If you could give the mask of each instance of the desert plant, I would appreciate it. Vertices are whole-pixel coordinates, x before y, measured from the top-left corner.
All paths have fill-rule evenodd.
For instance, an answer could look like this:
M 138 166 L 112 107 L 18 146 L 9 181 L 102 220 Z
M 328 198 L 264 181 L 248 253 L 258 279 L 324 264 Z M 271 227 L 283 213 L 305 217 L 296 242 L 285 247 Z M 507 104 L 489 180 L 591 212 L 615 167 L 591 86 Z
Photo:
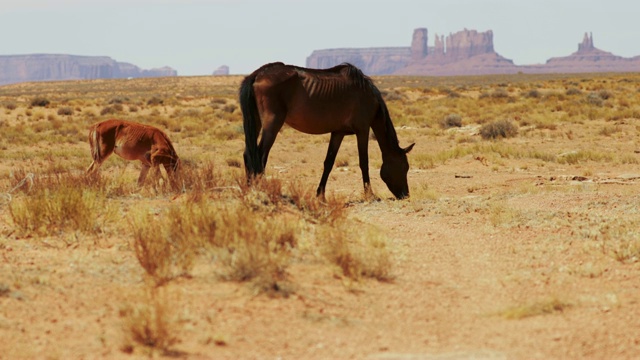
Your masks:
M 586 98 L 586 102 L 591 105 L 597 106 L 601 106 L 604 104 L 604 100 L 599 94 L 595 92 L 592 92 L 588 94 Z
M 454 127 L 461 127 L 462 125 L 462 118 L 460 115 L 456 114 L 448 114 L 441 122 L 441 126 L 445 129 L 451 128 Z
M 15 110 L 17 107 L 17 105 L 15 101 L 5 101 L 7 102 L 3 102 L 3 106 L 8 110 Z
M 569 96 L 578 95 L 582 94 L 582 91 L 580 89 L 573 87 L 566 90 L 566 95 Z
M 537 89 L 532 89 L 527 92 L 526 92 L 524 96 L 528 98 L 540 98 L 541 94 L 539 90 Z
M 168 299 L 167 290 L 163 288 L 154 287 L 146 289 L 144 297 L 140 303 L 124 307 L 120 311 L 120 316 L 124 318 L 123 327 L 125 338 L 121 348 L 122 352 L 133 353 L 137 346 L 142 346 L 143 350 L 153 357 L 154 352 L 159 351 L 163 356 L 179 354 L 171 348 L 180 341 L 177 335 L 179 329 L 175 317 L 172 312 L 173 308 Z
M 364 224 L 355 225 L 347 222 L 342 222 L 321 229 L 318 241 L 322 242 L 322 251 L 325 257 L 339 268 L 344 276 L 353 280 L 359 280 L 365 277 L 373 278 L 382 281 L 390 280 L 392 276 L 391 272 L 392 268 L 391 256 L 386 239 L 378 229 Z
M 59 115 L 66 116 L 73 115 L 73 108 L 69 107 L 62 107 L 57 110 L 57 114 Z
M 480 129 L 480 134 L 483 139 L 491 139 L 508 138 L 516 136 L 518 132 L 518 128 L 512 121 L 508 120 L 499 120 L 483 125 Z
M 13 221 L 16 226 L 26 232 L 33 232 L 40 235 L 48 235 L 67 230 L 76 230 L 88 233 L 98 233 L 101 229 L 99 218 L 106 206 L 106 198 L 103 193 L 97 191 L 76 186 L 65 186 L 57 189 L 39 188 L 28 195 L 14 200 L 10 205 L 10 213 Z
M 116 114 L 119 112 L 117 108 L 114 106 L 106 106 L 100 111 L 100 115 L 104 116 L 105 115 L 109 115 Z
M 346 214 L 345 206 L 346 200 L 341 197 L 333 195 L 328 197 L 322 198 L 317 196 L 315 190 L 305 187 L 300 182 L 292 182 L 289 186 L 290 197 L 293 203 L 302 213 L 308 220 L 315 222 L 332 224 L 345 218 Z
M 33 107 L 45 107 L 49 105 L 50 103 L 50 101 L 46 98 L 41 96 L 37 96 L 31 100 L 30 105 Z
M 147 101 L 147 105 L 152 106 L 162 105 L 164 104 L 164 100 L 158 97 L 156 97 L 154 96 Z

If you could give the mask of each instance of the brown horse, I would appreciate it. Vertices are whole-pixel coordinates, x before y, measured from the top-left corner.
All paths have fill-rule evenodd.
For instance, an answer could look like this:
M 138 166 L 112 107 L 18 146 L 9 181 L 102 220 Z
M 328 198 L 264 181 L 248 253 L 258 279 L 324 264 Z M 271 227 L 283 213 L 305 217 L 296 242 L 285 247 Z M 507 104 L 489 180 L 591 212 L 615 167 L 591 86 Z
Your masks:
M 143 184 L 151 166 L 158 171 L 161 163 L 170 177 L 178 170 L 180 162 L 171 142 L 165 133 L 159 129 L 152 126 L 121 120 L 111 119 L 93 125 L 90 129 L 89 139 L 93 161 L 87 170 L 87 174 L 91 174 L 97 171 L 104 161 L 113 153 L 127 160 L 140 160 L 143 166 L 138 179 L 138 186 Z
M 379 175 L 398 200 L 409 196 L 407 177 L 409 166 L 406 154 L 413 148 L 413 144 L 404 149 L 399 146 L 398 139 L 387 108 L 380 92 L 371 79 L 351 64 L 344 64 L 325 70 L 315 70 L 277 63 L 271 63 L 261 67 L 245 78 L 240 88 L 240 102 L 244 120 L 245 146 L 244 159 L 248 180 L 264 172 L 270 150 L 281 127 L 286 123 L 296 130 L 310 134 L 331 134 L 322 176 L 317 192 L 317 196 L 324 196 L 326 184 L 340 146 L 345 135 L 356 135 L 360 166 L 366 196 L 372 195 L 368 164 L 368 151 L 369 129 L 373 130 L 382 153 L 383 163 Z M 258 135 L 262 129 L 262 135 L 258 145 Z

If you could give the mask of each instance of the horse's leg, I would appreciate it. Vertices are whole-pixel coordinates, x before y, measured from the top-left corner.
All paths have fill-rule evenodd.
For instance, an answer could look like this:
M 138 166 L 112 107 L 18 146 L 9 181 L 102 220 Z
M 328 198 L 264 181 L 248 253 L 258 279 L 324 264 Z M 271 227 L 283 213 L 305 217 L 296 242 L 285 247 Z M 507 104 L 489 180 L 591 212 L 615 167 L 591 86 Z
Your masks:
M 346 134 L 342 133 L 332 132 L 331 135 L 326 157 L 324 161 L 324 167 L 322 177 L 319 185 L 317 189 L 317 196 L 324 198 L 325 193 L 325 189 L 329 174 L 332 170 L 337 154 L 342 142 L 345 135 Z
M 270 150 L 275 142 L 278 133 L 284 124 L 285 118 L 285 113 L 281 114 L 273 114 L 270 116 L 264 116 L 262 127 L 262 135 L 259 143 L 259 147 L 262 158 L 263 171 L 266 170 L 266 166 Z
M 358 151 L 359 157 L 359 165 L 361 170 L 363 181 L 365 196 L 366 199 L 376 198 L 372 191 L 370 183 L 369 171 L 368 162 L 368 149 L 369 133 L 369 129 L 356 134 Z

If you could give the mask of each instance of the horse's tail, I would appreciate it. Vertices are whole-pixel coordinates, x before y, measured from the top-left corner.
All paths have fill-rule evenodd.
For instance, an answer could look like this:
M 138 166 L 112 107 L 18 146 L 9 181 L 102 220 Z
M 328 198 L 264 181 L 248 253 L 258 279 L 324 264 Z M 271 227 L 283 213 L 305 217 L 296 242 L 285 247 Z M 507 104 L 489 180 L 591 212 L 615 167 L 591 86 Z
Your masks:
M 262 155 L 258 146 L 258 135 L 261 127 L 260 116 L 258 111 L 255 93 L 253 85 L 255 81 L 256 75 L 255 73 L 248 76 L 244 79 L 240 88 L 239 96 L 240 104 L 243 116 L 243 125 L 245 136 L 245 146 L 244 159 L 247 176 L 252 177 L 263 173 Z

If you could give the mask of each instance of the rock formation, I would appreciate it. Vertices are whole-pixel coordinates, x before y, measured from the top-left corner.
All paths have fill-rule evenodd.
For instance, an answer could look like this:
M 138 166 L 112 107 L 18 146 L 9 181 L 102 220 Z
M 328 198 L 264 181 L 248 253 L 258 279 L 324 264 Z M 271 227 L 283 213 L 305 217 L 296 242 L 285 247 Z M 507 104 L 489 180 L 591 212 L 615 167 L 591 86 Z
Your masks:
M 595 48 L 592 34 L 585 34 L 582 42 L 578 44 L 578 51 L 564 57 L 555 57 L 550 59 L 543 65 L 528 65 L 519 67 L 523 73 L 570 73 L 593 72 L 636 72 L 640 71 L 640 57 L 626 58 Z
M 425 58 L 428 54 L 428 30 L 425 28 L 414 29 L 414 32 L 411 47 L 411 61 L 419 61 Z
M 578 44 L 578 51 L 568 56 L 551 58 L 545 64 L 517 66 L 512 61 L 501 56 L 494 50 L 492 30 L 481 32 L 465 29 L 447 36 L 435 34 L 434 47 L 429 47 L 427 38 L 428 32 L 426 28 L 415 29 L 410 47 L 315 50 L 307 59 L 307 68 L 328 68 L 344 62 L 349 62 L 359 67 L 368 75 L 396 74 L 401 75 L 467 75 L 523 73 L 598 72 L 640 72 L 640 56 L 625 58 L 595 48 L 592 34 L 585 34 L 582 42 Z
M 405 67 L 396 71 L 395 74 L 412 75 L 416 74 L 429 75 L 463 75 L 518 72 L 512 61 L 501 56 L 494 51 L 492 30 L 482 32 L 464 29 L 465 30 L 450 34 L 446 37 L 436 34 L 434 47 L 423 58 L 412 57 L 412 61 Z
M 214 71 L 212 75 L 217 76 L 229 75 L 230 71 L 229 66 L 225 65 L 223 65 L 214 70 Z
M 380 75 L 391 74 L 407 65 L 411 58 L 411 48 L 407 47 L 388 47 L 386 48 L 337 49 L 316 50 L 306 59 L 306 66 L 310 68 L 319 68 L 317 69 L 329 68 L 342 63 L 348 62 L 360 68 L 368 75 Z
M 0 85 L 20 82 L 35 81 L 67 80 L 109 78 L 128 78 L 177 76 L 177 72 L 169 67 L 147 70 L 141 69 L 133 64 L 118 62 L 108 57 L 83 56 L 48 54 L 32 54 L 30 55 L 16 55 L 0 56 Z

